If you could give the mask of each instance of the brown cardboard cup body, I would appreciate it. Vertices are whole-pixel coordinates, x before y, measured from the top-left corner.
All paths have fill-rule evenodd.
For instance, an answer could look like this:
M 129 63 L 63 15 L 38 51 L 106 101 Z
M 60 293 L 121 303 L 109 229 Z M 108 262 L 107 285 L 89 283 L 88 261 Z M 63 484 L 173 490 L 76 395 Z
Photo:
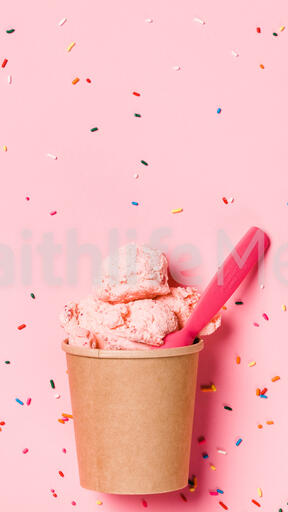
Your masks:
M 123 351 L 102 350 L 70 346 L 66 339 L 61 346 L 66 353 L 80 478 L 81 487 L 105 493 L 122 494 L 147 494 L 168 492 L 183 488 L 187 485 L 188 477 L 196 382 L 199 352 L 203 347 L 203 341 L 191 346 L 169 349 L 157 349 L 138 351 Z

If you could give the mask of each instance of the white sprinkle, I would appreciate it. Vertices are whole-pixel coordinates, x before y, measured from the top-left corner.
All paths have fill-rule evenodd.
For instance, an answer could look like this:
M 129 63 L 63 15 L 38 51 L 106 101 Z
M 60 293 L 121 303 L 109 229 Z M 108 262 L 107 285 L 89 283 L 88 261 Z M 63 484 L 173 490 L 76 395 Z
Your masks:
M 55 160 L 57 160 L 57 156 L 49 153 L 47 153 L 47 157 L 49 157 Z
M 237 57 L 240 55 L 235 51 L 233 50 L 231 51 L 232 55 L 232 56 Z
M 145 19 L 145 22 L 148 23 L 152 23 L 153 21 L 153 19 L 149 18 Z
M 205 24 L 205 21 L 197 17 L 194 17 L 194 21 L 203 25 Z
M 227 453 L 227 452 L 221 449 L 217 449 L 217 452 L 221 454 L 226 455 Z
M 67 18 L 63 18 L 63 20 L 62 18 L 58 24 L 58 26 L 62 26 L 67 20 Z
M 260 284 L 260 288 L 263 289 L 264 289 L 264 284 Z
M 10 75 L 8 75 L 8 84 L 11 84 L 12 82 L 12 76 Z
M 136 173 L 132 176 L 136 179 L 140 178 L 139 177 L 139 174 L 137 173 Z
M 176 71 L 177 71 L 181 69 L 179 65 L 176 65 L 171 68 Z
M 61 398 L 60 397 L 60 394 L 56 394 L 53 396 L 57 399 Z

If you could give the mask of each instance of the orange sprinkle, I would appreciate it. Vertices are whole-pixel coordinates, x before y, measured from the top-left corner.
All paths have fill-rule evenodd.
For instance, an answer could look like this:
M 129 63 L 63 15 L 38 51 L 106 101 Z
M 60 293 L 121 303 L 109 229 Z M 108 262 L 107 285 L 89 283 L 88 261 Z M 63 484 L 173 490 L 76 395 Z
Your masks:
M 228 510 L 228 506 L 226 505 L 221 501 L 219 501 L 219 504 L 222 505 L 220 506 L 226 510 Z
M 77 77 L 72 80 L 72 84 L 76 84 L 80 81 L 79 77 Z
M 64 418 L 68 418 L 73 419 L 73 415 L 65 413 L 62 413 L 62 417 Z
M 223 311 L 224 310 L 227 310 L 227 307 L 226 306 L 222 306 Z
M 260 64 L 260 68 L 263 69 L 264 69 L 264 65 L 262 64 Z M 260 505 L 259 504 L 259 506 L 260 506 Z
M 256 391 L 256 395 L 259 396 L 260 396 L 260 391 L 261 393 L 260 388 L 257 388 Z
M 237 356 L 236 359 L 236 364 L 240 364 L 241 360 L 240 356 Z
M 65 424 L 65 421 L 62 419 L 58 419 L 58 423 L 59 422 L 63 424 Z
M 259 507 L 261 507 L 260 503 L 253 499 L 252 498 L 251 502 Z
M 0 431 L 1 433 L 2 429 L 0 426 Z
M 280 380 L 280 376 L 276 376 L 272 378 L 271 381 L 274 382 Z
M 267 426 L 268 425 L 271 425 L 275 423 L 273 422 L 275 421 L 270 420 L 266 421 Z
M 257 425 L 259 429 L 262 429 L 263 427 L 263 425 L 261 424 L 259 424 Z

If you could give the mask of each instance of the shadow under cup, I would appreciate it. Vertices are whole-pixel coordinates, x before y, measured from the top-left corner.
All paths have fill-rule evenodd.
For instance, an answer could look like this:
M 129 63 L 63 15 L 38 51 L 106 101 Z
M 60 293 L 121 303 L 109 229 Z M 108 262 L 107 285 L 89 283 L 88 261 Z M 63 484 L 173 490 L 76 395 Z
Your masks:
M 71 346 L 66 339 L 61 346 L 66 353 L 80 480 L 81 487 L 105 493 L 118 494 L 149 494 L 169 492 L 187 487 L 199 352 L 203 349 L 204 344 L 202 339 L 196 344 L 180 348 L 143 350 L 102 350 Z

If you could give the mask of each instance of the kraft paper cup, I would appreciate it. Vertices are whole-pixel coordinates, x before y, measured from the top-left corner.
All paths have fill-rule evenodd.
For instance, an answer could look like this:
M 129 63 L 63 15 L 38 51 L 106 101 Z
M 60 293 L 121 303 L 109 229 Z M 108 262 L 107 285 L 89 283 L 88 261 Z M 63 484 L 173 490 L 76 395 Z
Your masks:
M 191 346 L 170 349 L 134 350 L 102 350 L 70 346 L 66 339 L 61 346 L 66 353 L 80 478 L 81 487 L 104 493 L 121 494 L 149 494 L 171 492 L 187 486 L 197 373 L 199 352 L 203 349 L 203 341 Z

